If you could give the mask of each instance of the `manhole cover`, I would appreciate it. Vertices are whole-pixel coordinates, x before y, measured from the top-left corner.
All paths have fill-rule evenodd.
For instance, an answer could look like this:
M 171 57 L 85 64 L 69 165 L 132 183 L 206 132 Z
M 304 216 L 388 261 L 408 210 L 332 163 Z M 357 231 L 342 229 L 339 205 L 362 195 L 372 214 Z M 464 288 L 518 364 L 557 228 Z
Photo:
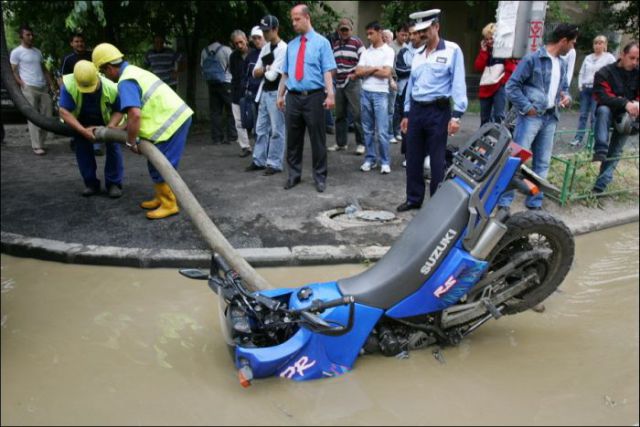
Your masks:
M 396 215 L 390 212 L 382 210 L 362 210 L 356 212 L 355 216 L 360 219 L 367 221 L 374 221 L 381 222 L 390 221 L 395 219 Z
M 318 220 L 327 227 L 336 230 L 341 230 L 353 227 L 371 226 L 378 224 L 380 225 L 395 224 L 401 221 L 394 213 L 388 211 L 371 209 L 363 209 L 358 206 L 350 205 L 344 208 L 336 208 L 322 213 L 318 216 Z

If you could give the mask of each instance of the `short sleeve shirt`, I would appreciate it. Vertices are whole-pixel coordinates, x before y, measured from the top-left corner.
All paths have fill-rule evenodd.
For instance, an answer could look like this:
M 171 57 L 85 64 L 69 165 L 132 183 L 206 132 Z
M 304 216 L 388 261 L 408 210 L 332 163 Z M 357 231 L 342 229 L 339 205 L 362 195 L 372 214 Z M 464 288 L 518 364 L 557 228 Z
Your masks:
M 283 73 L 288 75 L 286 86 L 288 90 L 301 91 L 307 91 L 321 89 L 325 87 L 324 78 L 324 73 L 337 69 L 336 63 L 330 43 L 326 38 L 312 30 L 303 35 L 306 38 L 303 71 L 303 78 L 299 82 L 296 78 L 296 65 L 298 53 L 301 45 L 301 35 L 295 38 L 287 45 L 287 53 L 283 67 Z
M 46 80 L 42 69 L 43 57 L 41 52 L 36 48 L 26 48 L 21 45 L 11 51 L 10 58 L 10 64 L 17 66 L 20 79 L 30 86 L 38 87 L 42 87 L 46 86 Z

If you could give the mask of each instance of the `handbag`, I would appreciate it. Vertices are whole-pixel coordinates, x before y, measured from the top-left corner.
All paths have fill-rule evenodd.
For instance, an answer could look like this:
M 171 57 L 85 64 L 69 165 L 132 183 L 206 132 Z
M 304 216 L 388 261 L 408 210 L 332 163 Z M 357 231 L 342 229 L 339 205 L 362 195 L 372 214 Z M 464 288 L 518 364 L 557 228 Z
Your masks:
M 485 67 L 485 68 L 481 77 L 479 85 L 484 86 L 493 85 L 500 82 L 504 75 L 504 63 L 498 63 L 493 65 Z
M 254 127 L 256 116 L 256 109 L 254 101 L 253 102 L 254 95 L 248 92 L 239 101 L 241 121 L 242 128 L 247 129 L 253 129 Z

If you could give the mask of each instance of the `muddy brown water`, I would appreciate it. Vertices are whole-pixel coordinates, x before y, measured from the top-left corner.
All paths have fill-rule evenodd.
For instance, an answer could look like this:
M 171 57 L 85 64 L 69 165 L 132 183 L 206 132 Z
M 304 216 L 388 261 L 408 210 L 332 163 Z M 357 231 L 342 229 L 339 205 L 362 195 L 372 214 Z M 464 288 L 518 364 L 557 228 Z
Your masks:
M 413 351 L 405 361 L 376 355 L 358 358 L 354 370 L 341 377 L 299 383 L 274 378 L 255 382 L 248 390 L 240 387 L 218 326 L 216 297 L 203 282 L 184 279 L 175 271 L 68 265 L 2 256 L 1 333 L 1 425 L 61 424 L 66 425 L 196 425 L 211 424 L 274 425 L 465 424 L 506 425 L 631 425 L 638 422 L 639 361 L 638 223 L 578 237 L 576 264 L 560 290 L 547 300 L 544 314 L 529 312 L 488 322 L 456 347 L 442 349 L 440 361 L 428 350 Z M 363 270 L 362 264 L 324 267 L 260 269 L 271 282 L 294 287 L 308 282 L 337 279 Z

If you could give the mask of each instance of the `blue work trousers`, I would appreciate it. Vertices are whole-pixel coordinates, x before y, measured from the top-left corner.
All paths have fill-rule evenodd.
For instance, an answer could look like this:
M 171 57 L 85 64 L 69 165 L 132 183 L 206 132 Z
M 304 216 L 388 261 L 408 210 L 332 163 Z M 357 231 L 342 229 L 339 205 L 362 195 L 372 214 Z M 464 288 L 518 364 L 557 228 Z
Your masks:
M 85 186 L 91 188 L 98 190 L 100 189 L 100 181 L 97 177 L 96 171 L 97 165 L 94 150 L 94 144 L 87 140 L 76 135 L 73 139 L 76 148 L 75 153 L 79 170 L 84 182 Z M 113 142 L 106 142 L 106 158 L 104 171 L 105 185 L 107 189 L 114 184 L 121 188 L 123 177 L 123 173 L 124 169 L 122 152 L 120 144 Z
M 177 171 L 185 145 L 192 119 L 191 117 L 181 125 L 168 140 L 155 144 L 156 148 L 160 150 Z M 153 165 L 149 162 L 147 162 L 149 173 L 154 183 L 158 184 L 164 182 L 164 179 Z

